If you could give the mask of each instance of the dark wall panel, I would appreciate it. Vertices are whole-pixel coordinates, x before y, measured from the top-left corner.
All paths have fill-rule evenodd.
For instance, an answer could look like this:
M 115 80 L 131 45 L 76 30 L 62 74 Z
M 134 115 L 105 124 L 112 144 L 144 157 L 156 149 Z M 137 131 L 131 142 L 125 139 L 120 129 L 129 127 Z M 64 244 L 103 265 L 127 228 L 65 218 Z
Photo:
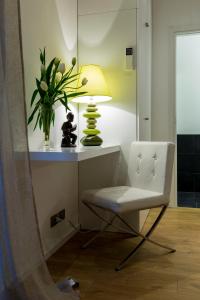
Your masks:
M 200 207 L 200 135 L 177 135 L 177 166 L 178 188 L 178 206 L 195 207 Z

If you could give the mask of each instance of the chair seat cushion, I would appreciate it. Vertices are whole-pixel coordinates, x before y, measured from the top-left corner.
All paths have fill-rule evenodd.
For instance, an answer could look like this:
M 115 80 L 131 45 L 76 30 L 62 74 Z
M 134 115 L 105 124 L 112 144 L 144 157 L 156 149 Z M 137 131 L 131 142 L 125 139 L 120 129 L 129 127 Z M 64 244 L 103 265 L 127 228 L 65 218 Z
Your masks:
M 168 202 L 161 193 L 156 192 L 127 186 L 119 186 L 115 187 L 111 187 L 93 190 L 88 190 L 84 192 L 82 198 L 83 202 L 107 209 L 112 211 L 116 213 L 122 213 L 131 211 L 138 210 L 146 209 L 162 205 L 169 203 Z

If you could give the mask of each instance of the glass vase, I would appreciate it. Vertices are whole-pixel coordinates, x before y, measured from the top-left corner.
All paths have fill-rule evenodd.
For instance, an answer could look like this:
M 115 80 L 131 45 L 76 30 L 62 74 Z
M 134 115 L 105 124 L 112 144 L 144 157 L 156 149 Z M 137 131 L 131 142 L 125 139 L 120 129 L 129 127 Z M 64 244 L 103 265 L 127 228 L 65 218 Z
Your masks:
M 44 133 L 44 137 L 43 148 L 46 150 L 50 149 L 50 140 L 49 133 Z
M 44 135 L 44 139 L 43 146 L 46 150 L 50 149 L 50 131 L 51 125 L 53 118 L 54 111 L 52 107 L 53 106 L 43 105 L 42 108 L 41 112 L 42 118 L 42 124 Z

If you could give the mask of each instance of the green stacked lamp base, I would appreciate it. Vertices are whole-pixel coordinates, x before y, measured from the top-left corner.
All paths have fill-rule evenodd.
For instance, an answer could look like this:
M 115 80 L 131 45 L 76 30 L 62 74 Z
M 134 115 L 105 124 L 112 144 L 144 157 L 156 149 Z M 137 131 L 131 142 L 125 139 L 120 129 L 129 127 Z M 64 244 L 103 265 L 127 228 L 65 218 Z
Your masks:
M 98 136 L 95 136 L 90 135 L 86 136 L 81 139 L 81 143 L 85 146 L 100 146 L 102 144 L 103 140 Z
M 103 140 L 97 135 L 101 133 L 100 132 L 97 128 L 96 130 L 96 119 L 102 116 L 96 111 L 98 110 L 95 104 L 88 104 L 87 111 L 83 116 L 86 118 L 87 118 L 87 124 L 88 122 L 87 129 L 83 130 L 83 133 L 87 134 L 81 139 L 81 143 L 85 146 L 100 146 L 103 142 Z

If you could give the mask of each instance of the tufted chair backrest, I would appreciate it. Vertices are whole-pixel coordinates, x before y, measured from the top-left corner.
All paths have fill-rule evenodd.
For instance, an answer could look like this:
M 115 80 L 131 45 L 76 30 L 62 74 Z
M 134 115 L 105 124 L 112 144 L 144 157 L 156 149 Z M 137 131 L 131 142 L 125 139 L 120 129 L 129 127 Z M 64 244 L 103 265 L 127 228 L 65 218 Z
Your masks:
M 148 190 L 155 191 L 161 193 L 168 198 L 170 193 L 172 177 L 172 173 L 174 157 L 175 146 L 173 143 L 165 142 L 133 142 L 131 146 L 130 156 L 128 170 L 130 185 L 134 187 Z

